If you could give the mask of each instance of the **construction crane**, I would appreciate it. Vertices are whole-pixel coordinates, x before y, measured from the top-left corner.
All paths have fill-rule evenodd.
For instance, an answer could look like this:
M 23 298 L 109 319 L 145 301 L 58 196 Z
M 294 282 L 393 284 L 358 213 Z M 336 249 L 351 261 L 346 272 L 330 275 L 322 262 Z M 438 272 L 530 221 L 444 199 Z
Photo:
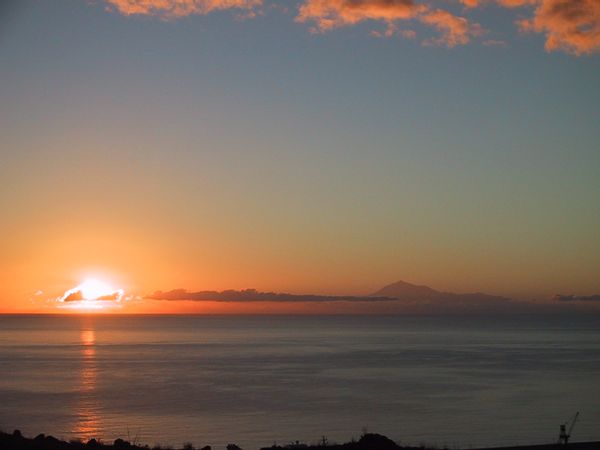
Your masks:
M 566 422 L 560 425 L 560 432 L 558 442 L 565 445 L 567 444 L 571 436 L 572 431 L 579 416 L 579 412 L 576 412 L 572 418 Z M 568 431 L 566 430 L 568 426 Z

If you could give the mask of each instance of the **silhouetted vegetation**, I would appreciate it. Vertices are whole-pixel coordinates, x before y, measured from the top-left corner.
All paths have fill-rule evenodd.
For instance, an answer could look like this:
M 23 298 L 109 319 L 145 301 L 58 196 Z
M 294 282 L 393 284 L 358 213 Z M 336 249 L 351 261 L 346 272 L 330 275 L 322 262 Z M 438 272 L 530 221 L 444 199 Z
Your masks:
M 105 443 L 95 438 L 85 442 L 75 440 L 63 441 L 51 436 L 40 434 L 34 438 L 24 437 L 19 430 L 15 430 L 12 434 L 0 432 L 0 450 L 172 450 L 172 447 L 152 446 L 135 444 L 122 439 L 117 439 L 110 443 Z M 363 433 L 360 439 L 341 444 L 331 443 L 323 436 L 317 444 L 307 444 L 296 441 L 283 446 L 277 445 L 261 448 L 261 450 L 391 450 L 435 450 L 435 447 L 425 446 L 414 447 L 408 446 L 401 446 L 385 436 L 373 433 Z M 552 444 L 488 449 L 489 450 L 568 450 L 600 450 L 600 442 L 586 442 L 584 443 Z M 195 450 L 193 444 L 188 442 L 183 445 L 182 450 Z M 228 444 L 225 450 L 243 450 L 235 444 Z M 199 450 L 212 450 L 210 446 L 205 446 Z
M 0 432 L 0 449 L 3 450 L 151 450 L 172 450 L 172 448 L 167 446 L 153 446 L 134 444 L 130 442 L 119 438 L 110 443 L 105 443 L 96 439 L 91 439 L 87 442 L 83 442 L 78 440 L 63 441 L 51 436 L 40 434 L 34 438 L 25 438 L 18 429 L 11 434 Z M 183 450 L 194 450 L 193 444 L 189 443 L 183 444 Z M 200 450 L 211 450 L 211 446 L 205 446 Z
M 298 441 L 283 446 L 275 445 L 269 447 L 264 447 L 260 450 L 321 450 L 325 448 L 328 450 L 408 450 L 412 447 L 401 447 L 390 439 L 382 435 L 373 433 L 364 433 L 358 441 L 354 440 L 347 443 L 341 444 L 329 443 L 324 436 L 319 443 L 312 445 L 303 444 Z

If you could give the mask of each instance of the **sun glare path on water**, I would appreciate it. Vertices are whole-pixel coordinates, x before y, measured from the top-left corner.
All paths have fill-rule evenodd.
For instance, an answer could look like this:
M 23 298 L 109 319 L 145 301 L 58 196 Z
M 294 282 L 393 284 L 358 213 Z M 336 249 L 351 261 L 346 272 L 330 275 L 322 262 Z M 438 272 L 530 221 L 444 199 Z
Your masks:
M 90 311 L 97 311 L 115 307 L 119 305 L 124 293 L 123 289 L 115 289 L 107 283 L 94 278 L 87 278 L 77 286 L 66 291 L 59 300 L 62 308 L 92 312 Z

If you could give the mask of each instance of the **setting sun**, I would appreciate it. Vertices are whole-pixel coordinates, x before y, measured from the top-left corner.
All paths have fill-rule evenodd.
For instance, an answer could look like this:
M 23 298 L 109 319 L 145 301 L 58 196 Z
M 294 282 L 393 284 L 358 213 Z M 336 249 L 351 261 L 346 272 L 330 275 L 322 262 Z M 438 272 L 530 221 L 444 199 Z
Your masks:
M 102 297 L 112 295 L 115 291 L 107 284 L 95 279 L 87 279 L 77 287 L 74 289 L 80 290 L 82 294 L 84 299 L 89 300 L 93 300 L 98 299 Z
M 110 306 L 114 306 L 121 301 L 124 293 L 123 289 L 115 289 L 105 282 L 92 278 L 88 278 L 74 288 L 67 290 L 59 300 L 65 308 L 74 309 L 93 310 L 104 309 Z

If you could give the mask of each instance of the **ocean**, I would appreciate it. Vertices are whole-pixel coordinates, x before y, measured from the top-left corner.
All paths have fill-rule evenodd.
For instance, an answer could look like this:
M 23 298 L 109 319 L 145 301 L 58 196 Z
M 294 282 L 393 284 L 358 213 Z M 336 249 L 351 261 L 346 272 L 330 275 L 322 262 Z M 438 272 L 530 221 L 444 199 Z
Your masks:
M 344 442 L 366 431 L 384 434 L 400 443 L 466 448 L 555 442 L 561 424 L 581 412 L 572 436 L 573 441 L 600 440 L 600 316 L 361 316 L 54 316 L 1 315 L 0 320 L 0 429 L 10 432 L 16 428 L 28 436 L 44 433 L 67 439 L 96 437 L 108 442 L 118 437 L 145 444 L 180 446 L 185 442 L 221 449 L 234 442 L 245 450 L 294 441 L 317 442 L 323 435 L 331 442 Z

